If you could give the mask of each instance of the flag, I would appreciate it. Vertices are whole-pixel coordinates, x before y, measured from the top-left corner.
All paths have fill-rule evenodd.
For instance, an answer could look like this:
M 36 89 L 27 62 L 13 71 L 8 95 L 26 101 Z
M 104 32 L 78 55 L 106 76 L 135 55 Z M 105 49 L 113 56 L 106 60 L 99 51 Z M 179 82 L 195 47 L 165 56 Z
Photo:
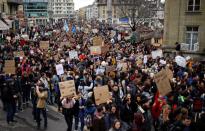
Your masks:
M 69 28 L 67 22 L 65 20 L 64 24 L 64 28 L 67 33 L 69 30 Z
M 72 27 L 72 33 L 76 33 L 76 28 L 74 24 Z

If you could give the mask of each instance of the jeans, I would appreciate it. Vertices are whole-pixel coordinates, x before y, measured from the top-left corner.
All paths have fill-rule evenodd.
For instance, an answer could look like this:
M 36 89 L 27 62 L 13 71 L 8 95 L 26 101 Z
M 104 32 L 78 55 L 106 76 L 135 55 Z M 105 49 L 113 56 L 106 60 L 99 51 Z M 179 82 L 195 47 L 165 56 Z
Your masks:
M 15 103 L 8 103 L 6 104 L 7 112 L 7 123 L 11 122 L 12 121 L 13 121 L 16 110 L 16 106 Z
M 42 114 L 44 118 L 44 126 L 47 127 L 47 116 L 46 109 L 44 108 L 37 108 L 36 111 L 36 116 L 37 126 L 40 127 L 40 122 L 41 120 L 40 115 L 42 112 Z

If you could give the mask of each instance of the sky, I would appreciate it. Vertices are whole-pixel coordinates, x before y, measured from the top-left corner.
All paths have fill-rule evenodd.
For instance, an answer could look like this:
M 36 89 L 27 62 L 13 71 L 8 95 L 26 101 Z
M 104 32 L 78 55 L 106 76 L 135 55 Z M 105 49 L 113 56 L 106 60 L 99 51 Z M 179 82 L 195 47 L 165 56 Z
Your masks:
M 82 7 L 84 7 L 93 3 L 95 1 L 93 0 L 74 0 L 75 8 L 75 10 L 77 10 Z
M 93 0 L 74 0 L 75 8 L 75 10 L 77 10 L 82 7 L 84 7 L 93 3 L 95 1 Z M 161 0 L 163 2 L 166 0 Z

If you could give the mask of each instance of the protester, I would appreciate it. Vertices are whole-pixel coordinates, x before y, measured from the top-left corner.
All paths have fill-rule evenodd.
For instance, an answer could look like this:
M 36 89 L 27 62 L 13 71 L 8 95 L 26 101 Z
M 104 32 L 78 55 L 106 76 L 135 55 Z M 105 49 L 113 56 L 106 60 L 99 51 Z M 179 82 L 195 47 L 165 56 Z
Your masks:
M 47 127 L 47 123 L 46 104 L 57 107 L 59 112 L 63 112 L 69 131 L 74 129 L 83 131 L 84 128 L 93 131 L 103 130 L 120 131 L 152 131 L 156 130 L 163 131 L 173 131 L 180 130 L 184 131 L 193 130 L 203 130 L 205 99 L 205 66 L 203 61 L 198 61 L 191 57 L 186 57 L 178 51 L 176 54 L 167 55 L 163 53 L 161 47 L 149 44 L 144 41 L 135 42 L 127 40 L 124 31 L 117 31 L 121 36 L 121 40 L 116 36 L 111 36 L 112 32 L 105 23 L 96 22 L 92 28 L 96 28 L 99 32 L 95 33 L 90 29 L 89 22 L 83 24 L 83 28 L 88 31 L 79 30 L 66 32 L 63 28 L 65 22 L 59 22 L 53 26 L 44 28 L 45 30 L 35 27 L 29 29 L 28 33 L 18 34 L 21 38 L 13 37 L 13 34 L 6 34 L 3 43 L 0 47 L 0 67 L 1 77 L 0 79 L 1 97 L 4 107 L 8 113 L 7 122 L 12 123 L 15 112 L 26 109 L 31 99 L 33 106 L 33 116 L 37 123 L 39 129 L 40 127 L 40 115 L 42 112 L 44 119 L 44 126 Z M 74 81 L 74 95 L 75 99 L 64 97 L 59 82 Z M 100 92 L 102 98 L 107 97 L 99 104 L 95 94 L 96 89 L 108 87 L 109 94 L 104 95 L 104 91 Z M 15 73 L 7 73 L 11 70 L 7 70 L 5 64 L 9 60 L 15 60 Z M 102 49 L 100 53 L 92 50 L 93 46 L 98 46 Z M 176 50 L 180 51 L 180 44 L 176 42 Z M 98 24 L 102 24 L 103 29 L 98 30 Z M 69 26 L 78 24 L 72 21 Z M 22 52 L 21 57 L 15 52 Z M 161 79 L 156 78 L 163 76 L 162 84 Z M 29 39 L 21 37 L 27 35 Z M 60 71 L 56 68 L 60 65 Z M 12 40 L 5 39 L 7 36 Z M 75 123 L 72 122 L 75 118 Z

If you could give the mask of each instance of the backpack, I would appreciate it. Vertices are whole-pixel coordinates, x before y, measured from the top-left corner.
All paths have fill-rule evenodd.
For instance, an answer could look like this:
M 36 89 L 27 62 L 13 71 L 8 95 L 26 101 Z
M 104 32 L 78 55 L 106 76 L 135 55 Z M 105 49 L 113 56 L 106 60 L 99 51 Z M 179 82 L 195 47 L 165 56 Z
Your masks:
M 93 126 L 93 119 L 91 114 L 89 114 L 85 116 L 84 121 L 85 125 L 89 128 Z

